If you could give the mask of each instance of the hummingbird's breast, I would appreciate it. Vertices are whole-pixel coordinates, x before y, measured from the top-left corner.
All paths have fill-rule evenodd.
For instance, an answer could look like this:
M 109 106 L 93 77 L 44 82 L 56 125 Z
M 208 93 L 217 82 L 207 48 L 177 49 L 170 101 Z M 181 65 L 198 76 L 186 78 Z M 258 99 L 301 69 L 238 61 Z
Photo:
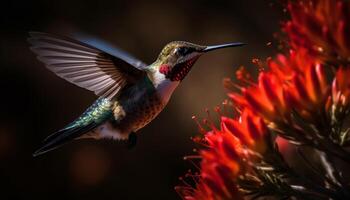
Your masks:
M 157 73 L 153 73 L 152 76 L 148 76 L 141 80 L 137 83 L 126 87 L 118 94 L 120 94 L 110 101 L 110 107 L 112 114 L 112 119 L 102 124 L 85 137 L 92 137 L 97 139 L 102 138 L 111 138 L 119 140 L 123 140 L 128 139 L 129 133 L 137 131 L 145 126 L 155 118 L 164 108 L 168 102 L 173 92 L 177 86 L 179 82 L 173 82 L 165 78 L 163 74 Z
M 115 121 L 116 126 L 121 132 L 126 133 L 134 132 L 142 128 L 150 122 L 163 110 L 167 103 L 169 99 L 169 94 L 165 87 L 160 90 L 159 86 L 154 84 L 149 78 L 145 78 L 145 80 L 143 80 L 133 86 L 122 92 L 118 100 L 114 102 L 113 110 Z

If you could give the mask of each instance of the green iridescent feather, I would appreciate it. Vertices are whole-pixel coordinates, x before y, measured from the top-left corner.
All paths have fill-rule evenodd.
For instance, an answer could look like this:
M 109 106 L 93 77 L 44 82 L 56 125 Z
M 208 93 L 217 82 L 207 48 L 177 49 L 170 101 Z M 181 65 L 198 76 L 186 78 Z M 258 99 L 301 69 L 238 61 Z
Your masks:
M 86 126 L 92 123 L 96 124 L 100 124 L 114 116 L 113 115 L 112 108 L 112 102 L 104 98 L 100 98 L 94 102 L 92 106 L 91 106 L 76 120 L 70 124 L 66 127 L 63 129 L 68 129 L 82 126 Z

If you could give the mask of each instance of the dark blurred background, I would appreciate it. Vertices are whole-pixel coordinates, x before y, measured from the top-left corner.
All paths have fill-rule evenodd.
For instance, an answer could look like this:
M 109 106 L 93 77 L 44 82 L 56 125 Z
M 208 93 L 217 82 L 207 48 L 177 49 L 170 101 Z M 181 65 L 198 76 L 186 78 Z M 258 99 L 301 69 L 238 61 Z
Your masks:
M 0 56 L 0 85 L 1 89 L 0 108 L 0 199 L 122 199 L 179 199 L 173 187 L 179 183 L 178 178 L 191 168 L 191 164 L 183 160 L 183 156 L 191 154 L 195 144 L 189 138 L 197 134 L 197 128 L 191 119 L 192 115 L 204 116 L 204 108 L 211 108 L 221 103 L 226 95 L 221 83 L 224 77 L 233 77 L 236 68 L 242 65 L 251 66 L 252 57 L 265 58 L 273 54 L 275 47 L 273 33 L 277 32 L 282 15 L 280 6 L 274 1 L 252 0 L 248 1 L 198 0 L 178 0 L 174 1 L 156 0 L 105 0 L 15 1 L 1 1 Z M 31 154 L 49 134 L 61 128 L 82 113 L 96 98 L 93 93 L 77 87 L 59 78 L 45 68 L 30 51 L 27 42 L 28 32 L 33 30 L 66 35 L 81 33 L 92 35 L 116 45 L 148 63 L 152 63 L 164 45 L 173 40 L 184 40 L 202 44 L 216 44 L 233 41 L 245 42 L 250 44 L 241 48 L 220 50 L 203 56 L 177 90 L 165 110 L 150 124 L 139 132 L 136 149 L 128 150 L 121 144 L 111 141 L 83 141 L 73 142 L 61 148 L 34 159 Z M 272 45 L 266 46 L 269 41 Z

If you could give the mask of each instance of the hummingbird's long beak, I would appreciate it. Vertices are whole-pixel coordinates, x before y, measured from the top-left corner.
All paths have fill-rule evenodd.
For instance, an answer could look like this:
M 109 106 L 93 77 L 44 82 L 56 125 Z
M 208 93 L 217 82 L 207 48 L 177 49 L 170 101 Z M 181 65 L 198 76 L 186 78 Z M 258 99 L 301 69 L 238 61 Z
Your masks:
M 207 52 L 212 51 L 218 49 L 232 47 L 242 46 L 246 44 L 244 43 L 236 42 L 238 43 L 230 43 L 218 45 L 208 46 L 204 49 L 203 48 L 202 52 Z

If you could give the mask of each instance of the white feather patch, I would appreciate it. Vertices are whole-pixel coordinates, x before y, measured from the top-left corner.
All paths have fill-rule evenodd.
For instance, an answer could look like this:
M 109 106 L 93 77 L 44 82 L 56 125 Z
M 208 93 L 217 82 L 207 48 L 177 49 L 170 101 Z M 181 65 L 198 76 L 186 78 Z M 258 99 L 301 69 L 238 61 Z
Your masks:
M 125 140 L 129 139 L 128 138 L 130 133 L 126 133 L 122 132 L 114 127 L 112 125 L 110 122 L 107 122 L 97 127 L 93 130 L 85 134 L 81 137 L 79 138 L 85 138 L 104 139 Z
M 179 81 L 171 81 L 171 80 L 166 78 L 164 74 L 161 73 L 157 70 L 154 74 L 153 79 L 153 83 L 161 98 L 163 103 L 166 104 L 167 104 L 172 94 L 176 88 L 179 84 Z

